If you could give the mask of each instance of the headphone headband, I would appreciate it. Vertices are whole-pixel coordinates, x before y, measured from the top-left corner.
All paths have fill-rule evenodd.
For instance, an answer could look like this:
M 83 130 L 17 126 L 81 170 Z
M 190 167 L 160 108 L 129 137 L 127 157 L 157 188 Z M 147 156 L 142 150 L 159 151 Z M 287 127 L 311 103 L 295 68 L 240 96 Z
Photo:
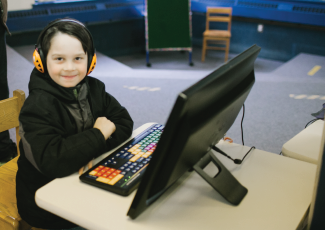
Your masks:
M 43 73 L 47 71 L 46 64 L 46 57 L 44 57 L 44 54 L 41 45 L 44 36 L 47 30 L 56 24 L 62 22 L 69 22 L 76 23 L 80 25 L 86 30 L 89 35 L 92 45 L 92 54 L 88 53 L 87 52 L 88 57 L 87 74 L 88 75 L 93 71 L 95 67 L 97 62 L 97 58 L 94 46 L 94 44 L 92 36 L 90 32 L 86 27 L 85 25 L 78 21 L 73 19 L 69 19 L 67 18 L 65 19 L 60 19 L 49 23 L 42 31 L 38 38 L 33 55 L 33 61 L 35 66 L 39 71 Z

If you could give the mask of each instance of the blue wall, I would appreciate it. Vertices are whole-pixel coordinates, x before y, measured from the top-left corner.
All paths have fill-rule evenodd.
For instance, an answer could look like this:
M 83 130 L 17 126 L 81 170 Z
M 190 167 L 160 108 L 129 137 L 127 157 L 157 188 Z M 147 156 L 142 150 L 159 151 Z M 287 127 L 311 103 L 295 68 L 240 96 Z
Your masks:
M 314 27 L 310 26 L 273 22 L 273 21 L 260 20 L 235 17 L 232 21 L 232 36 L 230 46 L 230 53 L 239 53 L 250 47 L 251 45 L 256 44 L 263 48 L 258 56 L 263 58 L 286 61 L 292 58 L 301 52 L 325 56 L 325 28 Z M 197 13 L 193 12 L 193 45 L 202 46 L 202 34 L 205 29 L 205 14 L 201 13 Z M 257 32 L 257 28 L 258 24 L 263 24 L 264 28 L 262 33 Z
M 232 6 L 234 10 L 234 15 L 232 23 L 232 34 L 230 52 L 238 54 L 255 43 L 262 47 L 260 57 L 284 61 L 288 60 L 301 52 L 321 55 L 325 56 L 325 3 L 292 1 L 284 1 L 228 0 L 192 0 L 191 3 L 193 15 L 192 19 L 193 31 L 193 46 L 202 46 L 202 34 L 205 28 L 205 12 L 206 6 Z M 17 46 L 34 44 L 41 29 L 51 20 L 68 16 L 84 22 L 92 33 L 95 40 L 95 44 L 98 51 L 111 56 L 122 55 L 145 51 L 143 0 L 97 0 L 97 1 L 55 4 L 51 3 L 34 5 L 32 10 L 8 12 L 8 25 L 12 33 L 11 37 L 7 36 L 7 43 L 11 46 Z M 257 32 L 257 24 L 264 24 L 263 33 Z

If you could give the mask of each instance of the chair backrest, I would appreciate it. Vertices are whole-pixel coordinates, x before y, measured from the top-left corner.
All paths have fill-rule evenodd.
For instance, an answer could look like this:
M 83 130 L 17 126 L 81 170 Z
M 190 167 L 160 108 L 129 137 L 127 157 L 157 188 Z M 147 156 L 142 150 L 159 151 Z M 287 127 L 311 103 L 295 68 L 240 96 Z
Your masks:
M 22 106 L 24 103 L 25 99 L 25 95 L 24 91 L 16 89 L 13 93 L 13 97 L 3 100 L 0 101 L 0 132 L 2 132 L 8 130 L 12 128 L 16 128 L 16 136 L 17 150 L 18 156 L 20 155 L 19 148 L 19 143 L 20 139 L 19 132 L 19 119 L 18 121 L 20 111 Z
M 230 7 L 207 7 L 206 20 L 206 30 L 209 30 L 209 26 L 210 22 L 223 22 L 228 23 L 228 31 L 231 31 L 232 10 L 232 8 Z

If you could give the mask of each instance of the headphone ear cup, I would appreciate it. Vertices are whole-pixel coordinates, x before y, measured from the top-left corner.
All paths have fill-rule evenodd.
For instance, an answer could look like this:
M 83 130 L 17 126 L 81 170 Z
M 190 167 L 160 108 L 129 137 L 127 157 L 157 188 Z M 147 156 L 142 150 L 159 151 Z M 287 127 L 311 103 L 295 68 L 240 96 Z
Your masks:
M 87 75 L 88 75 L 93 71 L 95 67 L 97 62 L 97 58 L 96 53 L 95 53 L 92 58 L 92 60 L 89 68 L 88 71 Z
M 37 70 L 41 72 L 42 73 L 46 72 L 44 70 L 43 64 L 39 53 L 37 50 L 37 49 L 35 49 L 33 55 L 33 62 Z

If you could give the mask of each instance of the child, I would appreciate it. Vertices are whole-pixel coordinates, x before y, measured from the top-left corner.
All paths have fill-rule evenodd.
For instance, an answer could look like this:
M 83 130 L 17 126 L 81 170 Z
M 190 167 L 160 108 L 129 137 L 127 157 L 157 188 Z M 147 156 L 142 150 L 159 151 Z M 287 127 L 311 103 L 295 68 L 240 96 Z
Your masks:
M 19 145 L 21 154 L 18 161 L 18 170 L 16 178 L 16 191 L 18 211 L 23 220 L 34 227 L 49 229 L 67 229 L 76 227 L 76 225 L 38 207 L 35 201 L 35 193 L 38 189 L 56 178 L 64 177 L 76 172 L 90 161 L 125 141 L 132 134 L 133 122 L 127 110 L 119 104 L 117 100 L 105 91 L 105 85 L 97 79 L 87 76 L 94 68 L 96 64 L 96 56 L 91 35 L 84 25 L 78 21 L 71 19 L 59 19 L 50 23 L 40 34 L 34 55 L 34 63 L 36 67 L 32 71 L 29 84 L 29 96 L 24 103 L 19 117 L 21 141 Z

